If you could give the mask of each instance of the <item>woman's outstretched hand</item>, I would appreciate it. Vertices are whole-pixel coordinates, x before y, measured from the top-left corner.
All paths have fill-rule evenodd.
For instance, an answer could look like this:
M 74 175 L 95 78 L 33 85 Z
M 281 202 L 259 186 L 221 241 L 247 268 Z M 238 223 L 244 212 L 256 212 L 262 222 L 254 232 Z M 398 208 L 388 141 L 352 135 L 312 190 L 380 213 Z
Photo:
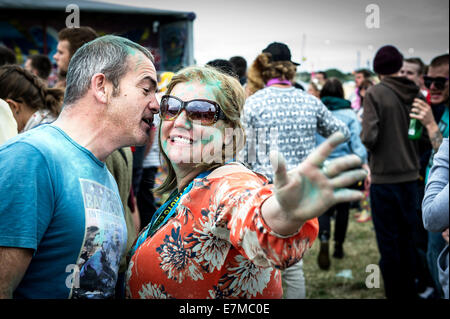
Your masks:
M 325 163 L 326 159 L 339 144 L 345 141 L 345 137 L 342 133 L 336 132 L 320 145 L 298 166 L 290 171 L 286 170 L 285 160 L 279 152 L 271 152 L 271 161 L 274 172 L 275 195 L 268 199 L 263 206 L 263 216 L 268 225 L 278 234 L 287 235 L 294 233 L 308 220 L 319 216 L 331 207 L 338 203 L 356 201 L 364 198 L 363 192 L 345 188 L 367 177 L 367 171 L 361 168 L 361 159 L 355 155 L 344 156 Z

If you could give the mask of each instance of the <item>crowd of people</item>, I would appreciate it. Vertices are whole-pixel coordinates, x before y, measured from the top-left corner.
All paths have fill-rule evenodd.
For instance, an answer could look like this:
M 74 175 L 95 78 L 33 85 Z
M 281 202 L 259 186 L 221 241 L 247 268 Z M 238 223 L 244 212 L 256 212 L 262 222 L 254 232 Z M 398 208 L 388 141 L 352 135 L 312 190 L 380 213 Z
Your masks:
M 333 237 L 333 258 L 345 258 L 344 245 L 352 207 L 359 212 L 357 222 L 373 221 L 386 299 L 448 298 L 448 196 L 449 54 L 439 54 L 427 65 L 419 58 L 405 58 L 394 45 L 381 46 L 373 58 L 373 70 L 359 69 L 354 72 L 354 91 L 347 93 L 341 80 L 316 71 L 305 88 L 295 80 L 299 63 L 293 62 L 288 45 L 278 42 L 269 43 L 250 64 L 240 56 L 214 59 L 202 66 L 188 66 L 174 73 L 156 69 L 153 55 L 144 47 L 125 38 L 111 35 L 100 36 L 90 27 L 61 29 L 56 53 L 57 79 L 51 80 L 51 61 L 47 55 L 31 55 L 21 67 L 8 47 L 0 48 L 0 298 L 274 298 L 305 299 L 307 287 L 302 258 L 316 239 L 320 240 L 317 271 L 330 271 L 330 247 Z

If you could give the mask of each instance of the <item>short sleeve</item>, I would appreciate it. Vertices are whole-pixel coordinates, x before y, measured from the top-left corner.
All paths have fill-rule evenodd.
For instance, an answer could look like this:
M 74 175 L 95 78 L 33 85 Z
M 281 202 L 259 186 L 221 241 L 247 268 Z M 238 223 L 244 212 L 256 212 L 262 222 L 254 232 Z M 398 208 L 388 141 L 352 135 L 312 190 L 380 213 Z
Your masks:
M 278 269 L 284 269 L 298 262 L 303 256 L 306 250 L 310 248 L 318 233 L 318 219 L 308 220 L 299 231 L 291 236 L 281 236 L 272 231 L 262 218 L 261 207 L 265 200 L 273 195 L 273 184 L 262 185 L 256 177 L 252 179 L 249 174 L 235 174 L 221 182 L 216 193 L 217 207 L 221 207 L 220 214 L 216 223 L 218 227 L 226 223 L 229 233 L 229 241 L 239 252 L 258 266 L 265 267 L 274 267 Z
M 29 144 L 18 142 L 0 148 L 0 246 L 12 247 L 29 248 L 36 250 L 50 222 L 54 208 L 54 193 L 47 163 L 41 152 Z

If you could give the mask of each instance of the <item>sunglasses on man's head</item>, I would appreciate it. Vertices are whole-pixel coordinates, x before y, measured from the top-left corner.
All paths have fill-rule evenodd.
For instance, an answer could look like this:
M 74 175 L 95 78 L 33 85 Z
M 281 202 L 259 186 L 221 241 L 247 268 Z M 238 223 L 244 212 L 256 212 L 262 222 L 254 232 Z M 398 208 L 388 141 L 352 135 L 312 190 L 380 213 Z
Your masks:
M 436 89 L 441 90 L 445 89 L 445 85 L 449 78 L 443 77 L 435 77 L 423 76 L 424 82 L 425 87 L 429 89 L 431 88 L 433 82 L 434 84 Z
M 160 110 L 161 118 L 166 121 L 174 121 L 184 108 L 186 112 L 187 118 L 191 121 L 199 121 L 203 125 L 212 125 L 220 119 L 226 119 L 225 115 L 217 102 L 204 99 L 196 99 L 188 101 L 183 101 L 175 96 L 165 95 L 161 97 Z

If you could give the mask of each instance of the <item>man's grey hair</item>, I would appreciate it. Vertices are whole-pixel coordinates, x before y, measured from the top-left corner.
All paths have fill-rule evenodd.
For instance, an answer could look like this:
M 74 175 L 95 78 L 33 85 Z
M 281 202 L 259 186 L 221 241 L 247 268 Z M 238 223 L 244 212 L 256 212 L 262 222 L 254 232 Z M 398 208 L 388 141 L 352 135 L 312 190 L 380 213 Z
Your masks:
M 107 35 L 98 38 L 87 43 L 77 50 L 71 59 L 69 65 L 66 80 L 66 87 L 64 101 L 65 106 L 72 104 L 85 95 L 90 86 L 93 75 L 97 73 L 101 73 L 105 75 L 106 80 L 112 82 L 114 90 L 112 94 L 117 94 L 120 79 L 128 72 L 128 65 L 127 60 L 128 56 L 136 54 L 136 49 L 142 53 L 154 63 L 154 59 L 151 53 L 147 49 L 132 41 L 122 37 L 111 35 Z

